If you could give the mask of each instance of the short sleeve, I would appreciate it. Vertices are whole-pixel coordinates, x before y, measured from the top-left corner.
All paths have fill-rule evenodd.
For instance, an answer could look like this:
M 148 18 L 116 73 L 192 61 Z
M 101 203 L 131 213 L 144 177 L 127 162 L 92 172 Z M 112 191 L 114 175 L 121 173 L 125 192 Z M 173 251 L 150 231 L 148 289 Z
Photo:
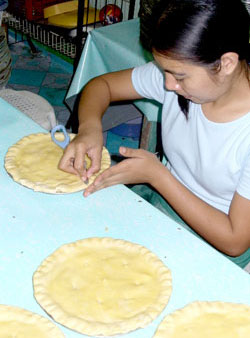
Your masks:
M 146 64 L 135 68 L 134 67 L 132 74 L 132 82 L 135 89 L 139 95 L 145 98 L 149 99 L 153 99 L 163 104 L 164 100 L 165 91 L 164 86 L 164 75 L 156 65 L 153 61 Z
M 243 197 L 250 200 L 250 153 L 249 153 L 247 158 L 246 159 L 243 167 L 241 171 L 241 174 L 239 182 L 236 190 L 238 194 L 239 194 Z

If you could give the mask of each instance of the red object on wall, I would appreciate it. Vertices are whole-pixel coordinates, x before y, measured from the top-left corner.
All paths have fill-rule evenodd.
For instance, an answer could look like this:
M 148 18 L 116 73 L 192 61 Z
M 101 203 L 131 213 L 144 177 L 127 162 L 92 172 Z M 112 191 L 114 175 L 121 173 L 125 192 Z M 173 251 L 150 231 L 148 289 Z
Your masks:
M 17 16 L 20 16 L 25 18 L 30 21 L 39 20 L 39 19 L 43 19 L 43 9 L 48 6 L 60 3 L 67 1 L 68 0 L 59 0 L 61 1 L 55 0 L 9 0 L 9 6 L 8 8 L 10 12 Z
M 99 18 L 103 25 L 108 25 L 120 22 L 121 20 L 122 22 L 123 15 L 121 10 L 117 5 L 111 4 L 107 4 L 101 9 L 99 14 Z

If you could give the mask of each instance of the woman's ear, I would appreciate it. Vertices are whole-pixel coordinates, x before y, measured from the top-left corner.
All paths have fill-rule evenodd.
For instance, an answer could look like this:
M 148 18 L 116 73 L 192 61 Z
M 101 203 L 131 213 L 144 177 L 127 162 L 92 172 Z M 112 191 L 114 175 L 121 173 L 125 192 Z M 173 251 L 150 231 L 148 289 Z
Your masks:
M 238 54 L 233 52 L 228 52 L 224 54 L 223 54 L 221 58 L 221 69 L 220 69 L 224 75 L 229 75 L 234 71 L 238 64 L 239 60 Z

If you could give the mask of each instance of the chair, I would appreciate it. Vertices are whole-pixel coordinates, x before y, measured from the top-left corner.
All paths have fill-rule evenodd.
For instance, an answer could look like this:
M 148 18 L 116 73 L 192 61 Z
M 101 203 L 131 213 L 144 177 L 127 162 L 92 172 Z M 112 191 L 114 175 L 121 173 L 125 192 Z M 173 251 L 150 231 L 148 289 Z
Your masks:
M 52 129 L 56 124 L 56 119 L 54 110 L 47 100 L 40 96 L 32 92 L 26 91 L 19 91 L 11 89 L 5 89 L 11 74 L 11 54 L 8 45 L 5 31 L 3 27 L 0 27 L 0 97 L 15 107 L 28 116 L 45 129 L 48 130 Z
M 57 4 L 44 8 L 44 17 L 47 21 L 48 25 L 56 26 L 65 28 L 72 29 L 77 27 L 78 13 L 78 1 L 74 0 L 73 1 L 69 1 Z M 99 18 L 99 10 L 96 9 L 89 6 L 89 0 L 85 0 L 84 5 L 83 25 L 93 24 L 100 21 Z
M 20 91 L 9 89 L 2 89 L 0 92 L 0 97 L 19 110 L 28 116 L 42 127 L 47 130 L 51 130 L 57 123 L 53 107 L 49 103 L 49 102 L 42 97 L 32 92 L 28 91 Z

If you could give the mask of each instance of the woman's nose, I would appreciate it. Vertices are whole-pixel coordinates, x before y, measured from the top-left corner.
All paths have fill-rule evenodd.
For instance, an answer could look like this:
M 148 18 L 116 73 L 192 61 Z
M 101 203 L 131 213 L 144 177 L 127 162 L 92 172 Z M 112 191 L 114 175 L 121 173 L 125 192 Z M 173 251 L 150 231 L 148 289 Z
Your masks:
M 180 86 L 176 80 L 171 74 L 167 74 L 167 76 L 165 73 L 165 86 L 167 90 L 171 91 L 175 91 L 180 89 Z

